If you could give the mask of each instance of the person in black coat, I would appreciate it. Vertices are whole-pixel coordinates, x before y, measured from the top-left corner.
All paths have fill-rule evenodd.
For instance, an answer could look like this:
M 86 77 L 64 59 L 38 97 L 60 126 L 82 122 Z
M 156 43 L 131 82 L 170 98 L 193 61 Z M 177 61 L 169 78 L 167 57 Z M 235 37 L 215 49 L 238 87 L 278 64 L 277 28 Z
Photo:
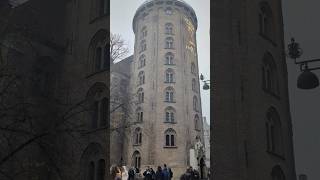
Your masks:
M 144 171 L 143 176 L 144 174 L 144 179 L 147 180 L 152 180 L 152 173 L 149 167 L 146 167 L 148 168 Z
M 156 177 L 155 180 L 164 180 L 164 173 L 163 175 L 161 166 L 158 166 L 158 168 L 156 172 L 155 177 Z
M 129 169 L 128 174 L 128 180 L 134 180 L 135 176 L 135 172 L 133 167 Z

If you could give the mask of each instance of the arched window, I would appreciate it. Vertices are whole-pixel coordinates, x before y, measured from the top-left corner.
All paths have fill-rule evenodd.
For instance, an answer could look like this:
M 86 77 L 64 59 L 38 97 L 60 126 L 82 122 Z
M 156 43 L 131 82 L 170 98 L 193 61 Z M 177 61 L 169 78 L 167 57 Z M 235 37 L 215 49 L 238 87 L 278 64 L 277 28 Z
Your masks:
M 92 73 L 97 72 L 103 70 L 108 70 L 110 66 L 110 62 L 109 58 L 107 54 L 108 50 L 107 43 L 107 30 L 99 30 L 93 37 L 89 45 L 89 52 L 88 50 L 90 73 Z
M 174 81 L 174 73 L 173 69 L 170 68 L 166 70 L 165 77 L 165 82 L 168 83 L 173 83 Z
M 191 73 L 196 75 L 196 68 L 194 63 L 192 61 L 191 66 Z
M 171 87 L 167 87 L 165 90 L 165 101 L 168 102 L 174 102 L 174 89 Z
M 173 53 L 169 52 L 167 54 L 166 52 L 165 59 L 165 64 L 167 65 L 171 65 L 175 63 L 173 61 L 174 57 Z
M 80 173 L 81 180 L 104 180 L 105 178 L 106 167 L 105 160 L 105 151 L 100 144 L 96 143 L 90 143 L 81 156 L 80 163 L 81 170 Z
M 165 110 L 165 122 L 170 123 L 174 123 L 175 121 L 175 110 L 174 108 L 170 106 L 171 107 L 167 107 Z
M 140 71 L 138 75 L 138 85 L 141 85 L 145 83 L 145 75 L 143 71 Z
M 134 145 L 141 145 L 142 141 L 142 132 L 140 128 L 139 127 L 135 129 L 134 134 L 134 138 L 133 136 L 134 140 Z
M 137 114 L 137 122 L 143 122 L 143 111 L 141 107 L 137 108 L 136 112 Z
M 141 38 L 143 38 L 147 37 L 147 28 L 145 27 L 143 27 L 141 31 Z
M 138 69 L 139 68 L 141 68 L 145 66 L 146 64 L 146 59 L 145 55 L 141 55 L 139 59 Z
M 165 147 L 175 147 L 176 145 L 176 134 L 175 130 L 174 130 L 171 128 L 170 128 L 166 130 L 165 133 Z
M 172 37 L 167 37 L 165 43 L 165 48 L 168 49 L 173 49 L 173 43 L 174 41 Z
M 262 73 L 262 85 L 263 89 L 267 92 L 275 95 L 279 95 L 279 86 L 277 68 L 274 60 L 272 55 L 269 53 L 265 53 L 264 58 L 263 56 Z
M 172 8 L 166 8 L 165 11 L 166 15 L 172 15 L 173 11 L 172 12 Z
M 259 26 L 260 34 L 271 40 L 275 39 L 274 38 L 274 21 L 271 7 L 269 5 L 267 2 L 264 2 L 260 3 L 259 21 Z
M 192 82 L 192 90 L 195 91 L 196 91 L 196 81 L 193 77 Z
M 172 35 L 173 33 L 173 24 L 171 23 L 166 23 L 165 26 L 165 33 L 168 34 Z
M 283 139 L 282 132 L 280 118 L 278 112 L 274 109 L 276 108 L 271 107 L 268 111 L 266 115 L 266 130 L 267 144 L 267 148 L 268 152 L 271 152 L 282 156 L 283 154 L 283 142 L 282 137 Z
M 99 127 L 106 127 L 108 124 L 108 120 L 109 114 L 108 116 L 109 108 L 109 99 L 105 97 L 109 96 L 108 93 L 107 89 L 105 84 L 101 83 L 95 83 L 89 90 L 87 94 L 87 99 L 90 107 L 91 107 L 89 112 L 91 117 L 90 120 L 91 120 L 90 127 L 91 129 L 95 129 Z
M 87 176 L 87 180 L 95 180 L 95 165 L 93 161 L 92 160 L 89 164 Z
M 194 121 L 195 130 L 200 130 L 200 126 L 201 126 L 199 117 L 200 116 L 196 115 L 195 114 Z
M 144 101 L 144 92 L 142 88 L 139 88 L 137 93 L 138 95 L 138 103 L 143 103 Z
M 105 178 L 106 166 L 105 161 L 104 159 L 100 159 L 98 162 L 97 176 L 97 180 L 104 180 Z
M 285 176 L 280 166 L 278 165 L 277 165 L 273 167 L 272 170 L 271 174 L 272 178 L 272 180 L 285 180 Z
M 196 96 L 194 96 L 193 99 L 193 110 L 198 111 L 198 100 Z
M 146 50 L 147 49 L 147 45 L 145 40 L 142 40 L 140 44 L 140 52 L 142 52 Z
M 140 169 L 141 163 L 141 156 L 139 151 L 135 151 L 133 154 L 132 159 L 133 159 L 132 163 L 133 161 L 132 165 L 135 167 Z

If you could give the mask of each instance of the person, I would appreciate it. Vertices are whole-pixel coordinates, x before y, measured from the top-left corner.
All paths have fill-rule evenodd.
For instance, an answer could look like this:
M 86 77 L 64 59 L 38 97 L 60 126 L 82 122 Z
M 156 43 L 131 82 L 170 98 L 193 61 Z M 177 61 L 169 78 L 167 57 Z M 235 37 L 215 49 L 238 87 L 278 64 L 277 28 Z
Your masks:
M 193 180 L 193 178 L 191 174 L 191 168 L 189 167 L 187 168 L 185 173 L 181 175 L 180 180 Z
M 173 177 L 173 173 L 171 169 L 172 168 L 167 169 L 169 170 L 169 179 L 171 180 Z
M 115 165 L 113 165 L 110 169 L 111 172 L 110 173 L 113 180 L 122 180 L 121 175 L 121 171 L 119 167 Z
M 196 170 L 194 170 L 194 172 L 193 179 L 196 180 L 200 180 L 200 173 Z
M 134 180 L 135 176 L 135 172 L 134 167 L 131 167 L 128 172 L 128 180 Z
M 164 180 L 169 180 L 170 178 L 170 174 L 166 164 L 164 164 L 164 167 L 162 173 L 163 171 Z
M 152 180 L 152 174 L 150 168 L 151 167 L 146 167 L 148 168 L 144 171 L 143 175 L 145 180 Z
M 155 180 L 164 180 L 164 177 L 161 166 L 158 166 L 155 176 Z
M 156 179 L 155 174 L 155 170 L 154 172 L 153 168 L 150 168 L 150 171 L 152 175 L 152 180 L 155 180 Z

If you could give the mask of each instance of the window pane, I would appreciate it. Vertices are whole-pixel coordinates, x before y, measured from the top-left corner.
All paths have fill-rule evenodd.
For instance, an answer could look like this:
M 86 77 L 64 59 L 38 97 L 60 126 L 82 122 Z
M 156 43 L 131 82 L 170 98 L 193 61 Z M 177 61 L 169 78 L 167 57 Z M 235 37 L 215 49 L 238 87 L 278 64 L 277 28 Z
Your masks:
M 101 105 L 101 109 L 100 110 L 101 114 L 100 125 L 101 127 L 105 127 L 107 122 L 108 111 L 107 107 L 108 108 L 107 106 L 108 102 L 107 98 L 103 98 Z
M 174 135 L 171 135 L 171 146 L 175 146 Z
M 170 136 L 168 135 L 166 135 L 166 146 L 170 146 Z
M 93 106 L 93 110 L 92 123 L 92 128 L 97 128 L 98 116 L 98 111 L 99 103 L 100 102 L 96 101 Z

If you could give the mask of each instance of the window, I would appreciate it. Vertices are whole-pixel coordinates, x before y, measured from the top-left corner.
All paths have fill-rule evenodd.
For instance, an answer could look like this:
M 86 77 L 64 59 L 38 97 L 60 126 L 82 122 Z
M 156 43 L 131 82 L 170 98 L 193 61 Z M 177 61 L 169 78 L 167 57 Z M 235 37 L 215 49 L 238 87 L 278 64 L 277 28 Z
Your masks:
M 144 93 L 142 88 L 139 88 L 137 95 L 138 93 L 138 103 L 143 103 L 144 101 Z
M 283 155 L 283 147 L 282 138 L 283 138 L 282 134 L 280 118 L 278 112 L 274 109 L 276 108 L 271 107 L 268 111 L 266 115 L 267 116 L 266 127 L 267 147 L 267 151 L 281 156 Z
M 271 94 L 276 95 L 278 96 L 280 92 L 279 93 L 279 88 L 278 75 L 276 65 L 272 55 L 269 53 L 265 53 L 264 58 L 263 56 L 262 73 L 262 89 Z
M 91 9 L 90 16 L 90 20 L 92 20 L 92 21 L 96 19 L 104 16 L 108 14 L 109 14 L 109 1 L 107 0 L 92 0 L 91 3 Z
M 278 165 L 277 165 L 273 167 L 272 170 L 271 174 L 272 178 L 272 180 L 285 180 L 285 176 L 280 166 Z
M 147 37 L 147 31 L 146 27 L 143 27 L 141 31 L 141 37 L 142 39 Z
M 107 89 L 104 83 L 95 83 L 89 90 L 87 94 L 88 101 L 91 108 L 90 114 L 89 114 L 91 118 L 88 118 L 92 121 L 89 123 L 91 129 L 94 129 L 107 126 L 109 122 L 108 117 L 109 119 L 108 111 L 109 113 L 109 100 L 110 99 L 106 98 L 107 94 Z
M 142 40 L 140 44 L 140 52 L 142 52 L 146 50 L 147 49 L 147 45 L 145 40 Z
M 141 127 L 140 129 L 139 127 L 135 129 L 134 134 L 134 145 L 141 145 L 142 141 L 142 134 Z
M 89 58 L 88 62 L 89 66 L 89 73 L 93 73 L 98 72 L 102 70 L 109 70 L 110 66 L 110 62 L 108 54 L 107 38 L 107 31 L 105 30 L 99 30 L 93 37 L 91 40 L 89 47 Z
M 167 8 L 165 11 L 166 14 L 168 15 L 172 15 L 172 13 L 173 13 L 171 8 Z
M 168 102 L 174 102 L 174 89 L 171 87 L 167 87 L 165 90 L 165 101 Z
M 196 68 L 194 63 L 191 63 L 191 73 L 195 75 L 196 75 Z
M 165 111 L 165 122 L 168 123 L 174 123 L 175 121 L 175 110 L 174 108 L 170 106 L 171 107 L 167 107 Z
M 172 35 L 173 33 L 173 27 L 172 23 L 169 23 L 165 24 L 165 33 L 168 34 Z
M 138 68 L 142 68 L 143 67 L 146 65 L 146 59 L 145 55 L 141 55 L 139 59 Z
M 168 37 L 167 39 L 166 37 L 166 44 L 165 48 L 168 49 L 173 49 L 173 38 L 172 37 Z
M 193 110 L 198 111 L 198 100 L 196 96 L 194 96 L 193 99 Z
M 192 90 L 196 92 L 196 81 L 193 77 L 192 82 Z
M 260 4 L 259 21 L 259 26 L 260 34 L 265 37 L 271 40 L 275 39 L 274 38 L 274 22 L 272 11 L 270 7 L 267 2 L 264 2 Z
M 143 122 L 143 113 L 142 108 L 138 107 L 140 108 L 137 108 L 136 113 L 137 111 L 137 122 Z
M 174 130 L 171 128 L 170 128 L 166 130 L 165 133 L 165 147 L 175 147 L 176 145 L 176 134 L 175 130 Z
M 133 161 L 132 160 L 133 164 L 131 164 L 135 167 L 140 169 L 141 163 L 141 156 L 139 152 L 140 151 L 136 151 L 134 152 L 132 157 Z
M 169 52 L 167 54 L 166 52 L 165 59 L 165 63 L 166 65 L 170 65 L 174 64 L 173 61 L 174 57 L 173 53 Z
M 103 180 L 105 179 L 105 175 L 106 167 L 105 161 L 104 159 L 100 159 L 98 162 L 97 176 L 97 180 Z
M 143 85 L 145 82 L 145 75 L 143 71 L 140 71 L 138 75 L 138 85 Z
M 199 116 L 197 115 L 195 115 L 194 120 L 194 124 L 195 130 L 200 130 L 201 128 L 200 129 L 201 125 L 200 123 Z
M 165 75 L 165 82 L 168 83 L 173 83 L 174 81 L 174 71 L 171 69 L 167 69 Z
M 91 161 L 89 164 L 87 178 L 87 180 L 95 180 L 95 166 L 94 162 Z

